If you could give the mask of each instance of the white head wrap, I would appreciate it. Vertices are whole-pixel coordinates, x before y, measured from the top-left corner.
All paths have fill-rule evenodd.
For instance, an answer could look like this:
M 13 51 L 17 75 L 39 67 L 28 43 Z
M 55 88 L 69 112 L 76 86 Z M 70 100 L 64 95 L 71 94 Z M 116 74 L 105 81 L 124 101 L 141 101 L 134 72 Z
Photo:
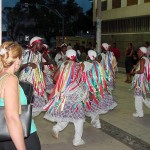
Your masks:
M 67 44 L 65 43 L 64 42 L 61 46 L 61 47 L 66 46 L 67 48 Z
M 88 53 L 88 55 L 91 60 L 95 60 L 95 59 L 97 55 L 97 53 L 93 50 L 89 50 Z
M 74 60 L 76 56 L 76 51 L 72 49 L 66 51 L 66 56 L 72 60 Z
M 110 45 L 107 43 L 102 43 L 102 46 L 105 50 L 109 50 L 108 49 Z
M 30 45 L 34 44 L 33 43 L 37 41 L 37 42 L 41 40 L 44 40 L 40 37 L 37 36 L 33 37 L 30 41 Z
M 145 47 L 140 47 L 139 50 L 145 54 L 147 53 L 147 48 Z

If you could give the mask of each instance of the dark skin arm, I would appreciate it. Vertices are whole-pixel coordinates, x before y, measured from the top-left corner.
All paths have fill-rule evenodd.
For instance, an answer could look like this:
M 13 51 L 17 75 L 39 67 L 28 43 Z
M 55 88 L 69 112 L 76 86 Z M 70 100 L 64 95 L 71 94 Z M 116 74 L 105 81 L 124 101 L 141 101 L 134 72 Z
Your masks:
M 144 69 L 145 59 L 141 59 L 139 63 L 140 63 L 140 70 L 136 71 L 135 72 L 135 68 L 132 70 L 130 74 L 140 74 L 144 73 Z
M 33 68 L 31 69 L 34 69 L 38 66 L 34 63 L 29 63 L 31 62 L 24 64 L 22 64 L 19 70 L 20 71 L 21 71 L 25 68 L 29 66 Z
M 55 71 L 53 79 L 54 83 L 56 83 L 60 74 L 59 68 L 57 71 L 56 69 L 56 73 Z
M 45 65 L 50 65 L 51 61 L 50 63 L 50 60 L 48 56 L 44 54 L 42 57 L 46 60 L 46 62 L 42 62 L 41 64 L 43 68 L 44 66 Z

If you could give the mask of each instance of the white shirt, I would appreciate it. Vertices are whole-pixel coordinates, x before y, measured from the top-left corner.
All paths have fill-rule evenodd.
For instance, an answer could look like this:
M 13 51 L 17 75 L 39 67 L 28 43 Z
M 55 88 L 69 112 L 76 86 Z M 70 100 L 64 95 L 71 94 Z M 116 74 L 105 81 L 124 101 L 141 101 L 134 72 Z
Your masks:
M 61 53 L 57 53 L 55 57 L 55 61 L 57 64 L 58 65 L 59 65 L 66 60 L 66 55 L 63 54 L 63 52 L 59 52 Z

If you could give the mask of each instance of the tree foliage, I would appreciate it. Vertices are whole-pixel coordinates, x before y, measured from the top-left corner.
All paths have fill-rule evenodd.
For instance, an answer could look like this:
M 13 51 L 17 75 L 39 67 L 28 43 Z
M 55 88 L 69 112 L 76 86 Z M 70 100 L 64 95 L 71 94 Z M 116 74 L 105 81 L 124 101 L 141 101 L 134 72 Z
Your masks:
M 67 2 L 64 2 L 64 0 L 20 0 L 20 2 L 18 2 L 14 8 L 8 8 L 8 7 L 3 10 L 3 14 L 4 14 L 6 18 L 7 28 L 9 35 L 13 40 L 17 40 L 20 35 L 28 35 L 32 37 L 32 36 L 36 35 L 44 37 L 47 41 L 48 43 L 50 38 L 51 37 L 58 36 L 62 36 L 62 32 L 63 18 L 64 20 L 64 34 L 67 35 L 76 35 L 77 32 L 81 30 L 85 31 L 93 27 L 91 26 L 92 22 L 91 15 L 90 13 L 87 15 L 83 13 L 83 9 L 74 1 L 76 0 L 67 0 Z

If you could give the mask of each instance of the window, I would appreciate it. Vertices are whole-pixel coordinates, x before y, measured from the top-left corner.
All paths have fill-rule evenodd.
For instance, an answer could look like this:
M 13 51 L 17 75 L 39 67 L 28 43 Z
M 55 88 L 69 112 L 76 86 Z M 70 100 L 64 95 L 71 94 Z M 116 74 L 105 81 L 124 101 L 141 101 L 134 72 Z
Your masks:
M 107 1 L 103 1 L 102 4 L 102 9 L 101 7 L 102 11 L 108 10 L 107 9 Z
M 128 32 L 126 33 L 131 32 L 150 32 L 150 16 L 142 16 L 144 17 L 139 17 L 124 19 L 114 20 L 106 21 L 102 21 L 102 33 L 123 33 Z
M 119 8 L 121 7 L 121 0 L 112 0 L 112 9 Z
M 150 0 L 144 0 L 144 3 L 150 2 Z
M 127 0 L 127 6 L 136 5 L 138 4 L 138 0 Z

